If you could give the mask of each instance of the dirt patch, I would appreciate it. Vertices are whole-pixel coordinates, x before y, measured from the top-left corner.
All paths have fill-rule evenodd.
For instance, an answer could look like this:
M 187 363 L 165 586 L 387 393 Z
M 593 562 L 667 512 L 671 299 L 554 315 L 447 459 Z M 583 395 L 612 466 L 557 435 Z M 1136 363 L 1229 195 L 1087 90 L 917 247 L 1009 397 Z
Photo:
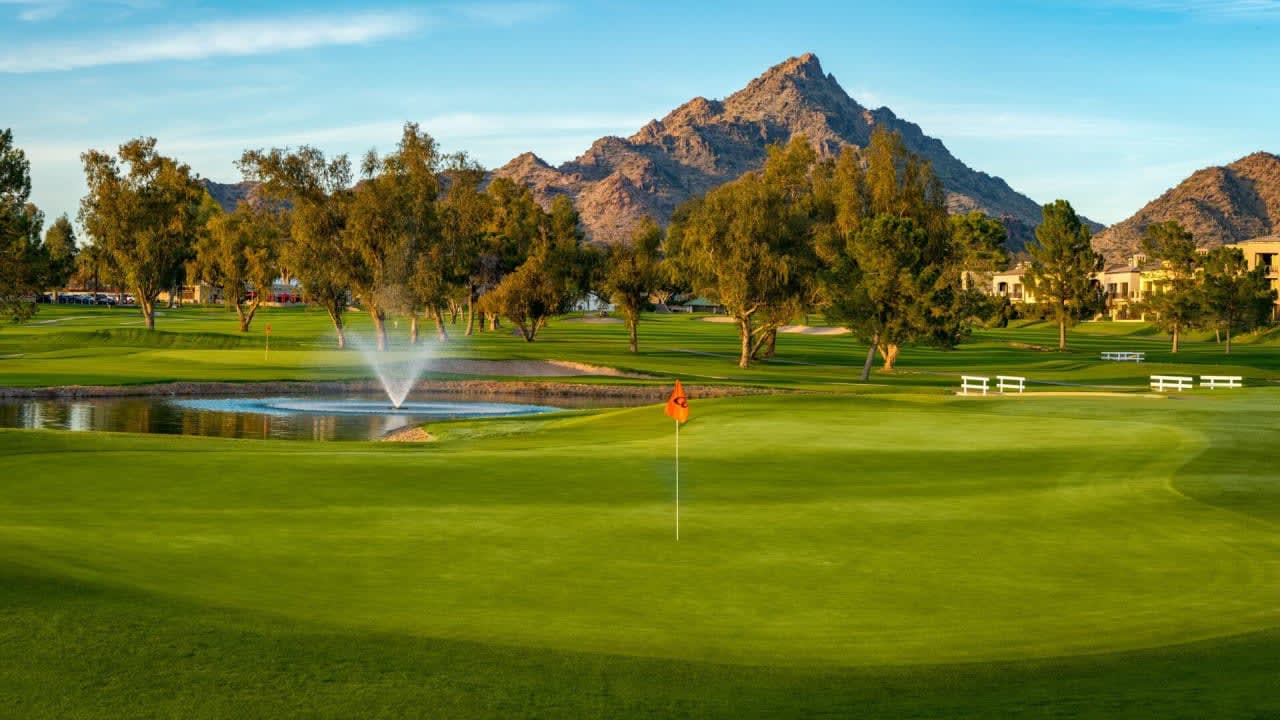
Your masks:
M 1049 397 L 1118 397 L 1156 399 L 1166 399 L 1167 395 L 1141 392 L 1088 391 L 1042 391 L 1019 393 L 991 393 L 985 396 L 978 393 L 971 393 L 967 396 L 957 390 L 956 395 L 961 397 L 1014 398 Z
M 421 427 L 407 427 L 395 430 L 381 437 L 379 441 L 390 442 L 405 442 L 412 443 L 435 442 L 435 437 Z
M 1009 345 L 1011 348 L 1023 350 L 1030 350 L 1040 352 L 1055 352 L 1057 349 L 1042 345 L 1017 342 L 1010 342 Z

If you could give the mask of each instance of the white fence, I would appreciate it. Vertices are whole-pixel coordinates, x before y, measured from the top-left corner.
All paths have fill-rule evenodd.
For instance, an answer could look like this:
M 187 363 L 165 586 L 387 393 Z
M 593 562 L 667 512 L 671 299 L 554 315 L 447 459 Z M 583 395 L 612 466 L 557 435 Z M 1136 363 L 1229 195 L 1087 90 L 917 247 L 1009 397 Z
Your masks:
M 1007 390 L 1015 390 L 1019 393 L 1024 392 L 1026 378 L 1019 376 L 1009 376 L 999 375 L 997 378 L 997 390 L 1002 394 Z
M 1200 378 L 1200 387 L 1212 389 L 1223 388 L 1240 388 L 1243 386 L 1242 381 L 1242 376 L 1206 376 L 1202 375 Z
M 1124 362 L 1135 362 L 1140 363 L 1144 361 L 1145 357 L 1145 352 L 1101 352 L 1101 359 L 1106 360 Z
M 978 376 L 962 376 L 961 394 L 968 395 L 970 390 L 981 390 L 982 395 L 987 395 L 990 381 L 990 377 Z
M 1167 390 L 1175 390 L 1180 391 L 1194 388 L 1194 378 L 1189 376 L 1154 375 L 1150 377 L 1150 385 L 1152 389 L 1158 392 L 1163 392 Z

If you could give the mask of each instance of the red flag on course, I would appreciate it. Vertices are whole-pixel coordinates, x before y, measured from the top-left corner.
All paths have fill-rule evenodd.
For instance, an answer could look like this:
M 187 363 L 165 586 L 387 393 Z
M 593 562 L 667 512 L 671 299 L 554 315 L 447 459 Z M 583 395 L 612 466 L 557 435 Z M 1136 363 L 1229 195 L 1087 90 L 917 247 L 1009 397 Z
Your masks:
M 683 389 L 681 382 L 677 380 L 672 393 L 667 402 L 664 412 L 678 423 L 682 423 L 688 420 L 690 412 L 687 397 Z

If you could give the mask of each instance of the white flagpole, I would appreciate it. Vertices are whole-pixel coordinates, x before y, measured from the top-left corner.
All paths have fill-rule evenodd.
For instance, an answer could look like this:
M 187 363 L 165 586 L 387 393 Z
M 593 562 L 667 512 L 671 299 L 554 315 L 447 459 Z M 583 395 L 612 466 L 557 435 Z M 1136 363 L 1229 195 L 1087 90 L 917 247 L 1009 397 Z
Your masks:
M 676 523 L 675 527 L 676 531 L 676 540 L 679 541 L 679 451 L 679 435 L 680 421 L 676 420 L 676 507 L 676 511 L 675 515 Z

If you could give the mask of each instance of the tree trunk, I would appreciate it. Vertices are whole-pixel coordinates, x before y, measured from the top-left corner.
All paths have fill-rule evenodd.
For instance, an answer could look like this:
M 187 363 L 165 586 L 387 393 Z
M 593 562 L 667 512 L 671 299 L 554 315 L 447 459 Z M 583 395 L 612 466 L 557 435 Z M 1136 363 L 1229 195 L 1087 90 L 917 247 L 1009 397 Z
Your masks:
M 433 306 L 430 311 L 434 321 L 438 339 L 441 342 L 448 342 L 448 334 L 442 313 L 438 306 Z
M 499 316 L 495 313 L 487 313 L 488 331 L 497 331 L 499 327 Z
M 638 353 L 638 313 L 628 313 L 626 317 L 629 339 L 629 349 L 631 353 Z
M 1230 354 L 1231 350 L 1231 330 L 1229 326 L 1225 330 L 1225 354 Z
M 466 326 L 464 336 L 469 337 L 473 335 L 475 328 L 474 305 L 474 292 L 469 289 L 466 306 Z
M 236 306 L 239 322 L 240 332 L 248 332 L 248 331 L 262 300 L 256 299 L 252 302 L 250 302 L 246 310 L 242 305 L 238 304 Z
M 139 306 L 143 316 L 146 329 L 154 331 L 155 327 L 155 308 L 153 299 L 139 298 Z
M 740 337 L 740 355 L 738 367 L 743 368 L 749 367 L 752 352 L 751 341 L 751 317 L 747 315 L 738 318 Z
M 872 368 L 877 347 L 879 343 L 879 334 L 876 332 L 868 349 L 860 379 L 864 382 L 868 381 Z
M 1176 354 L 1179 349 L 1179 325 L 1175 323 L 1172 330 L 1172 353 Z
M 878 349 L 883 358 L 883 364 L 882 369 L 886 371 L 893 371 L 899 351 L 899 346 L 894 343 L 886 343 Z
M 387 338 L 385 326 L 385 317 L 382 311 L 375 307 L 370 307 L 370 315 L 374 325 L 376 345 L 376 349 L 381 352 L 386 350 L 387 346 Z
M 776 347 L 778 330 L 775 328 L 768 331 L 763 349 L 762 357 L 767 359 L 775 357 L 776 352 Z
M 419 335 L 419 320 L 418 315 L 415 311 L 411 313 L 410 322 L 410 328 L 409 345 L 415 345 L 418 343 Z
M 1061 352 L 1066 350 L 1066 319 L 1059 319 L 1059 351 Z
M 449 316 L 449 323 L 453 325 L 457 325 L 459 320 L 460 312 L 459 303 L 453 299 L 448 300 Z
M 337 343 L 339 349 L 345 349 L 346 345 L 345 330 L 341 310 L 337 308 L 335 303 L 335 306 L 326 306 L 326 310 L 334 327 Z

